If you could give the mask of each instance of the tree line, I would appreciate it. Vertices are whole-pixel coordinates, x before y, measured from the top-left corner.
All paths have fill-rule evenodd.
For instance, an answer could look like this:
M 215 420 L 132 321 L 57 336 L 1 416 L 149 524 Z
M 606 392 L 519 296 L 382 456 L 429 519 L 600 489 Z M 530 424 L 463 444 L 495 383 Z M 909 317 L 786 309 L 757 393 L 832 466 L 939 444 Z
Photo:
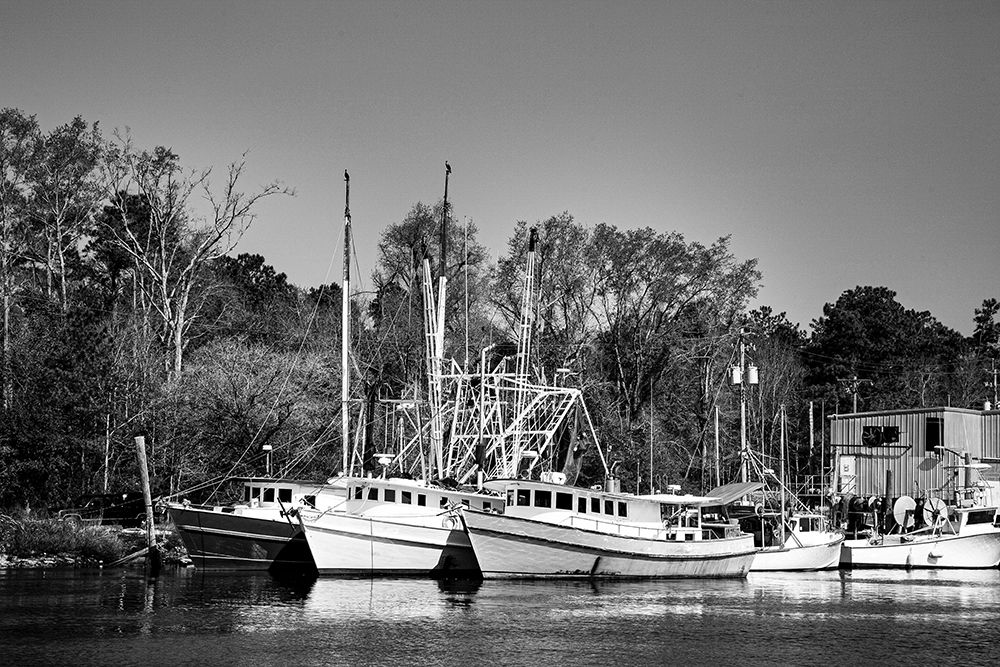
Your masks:
M 294 286 L 262 256 L 237 252 L 239 238 L 254 221 L 260 200 L 293 193 L 276 181 L 254 190 L 244 190 L 245 155 L 220 172 L 188 169 L 169 147 L 139 148 L 125 132 L 105 137 L 98 124 L 78 118 L 47 132 L 20 109 L 0 111 L 0 293 L 3 313 L 0 376 L 0 506 L 58 506 L 81 494 L 134 488 L 137 476 L 132 436 L 145 433 L 155 492 L 174 493 L 212 482 L 227 474 L 262 474 L 269 459 L 275 473 L 325 479 L 338 469 L 344 445 L 340 433 L 340 285 Z M 350 294 L 353 324 L 351 373 L 370 451 L 391 446 L 388 426 L 378 427 L 378 401 L 419 396 L 425 375 L 421 262 L 429 254 L 448 279 L 445 348 L 457 365 L 473 369 L 483 354 L 506 355 L 517 341 L 529 229 L 537 228 L 532 374 L 539 382 L 560 382 L 581 388 L 605 454 L 627 490 L 662 489 L 675 482 L 694 492 L 734 479 L 740 466 L 740 395 L 730 384 L 732 369 L 742 359 L 759 370 L 759 383 L 744 394 L 749 442 L 766 458 L 777 457 L 780 406 L 786 406 L 790 473 L 820 473 L 823 414 L 861 410 L 935 406 L 981 407 L 995 392 L 1000 303 L 989 297 L 971 315 L 975 333 L 965 338 L 926 312 L 905 308 L 888 287 L 858 286 L 841 294 L 806 331 L 766 306 L 750 309 L 763 278 L 755 260 L 735 257 L 727 236 L 705 244 L 672 232 L 579 223 L 568 213 L 513 225 L 507 248 L 494 263 L 472 223 L 448 227 L 447 257 L 432 257 L 445 212 L 438 203 L 419 203 L 383 230 L 368 292 Z M 590 459 L 581 481 L 600 481 L 604 471 Z

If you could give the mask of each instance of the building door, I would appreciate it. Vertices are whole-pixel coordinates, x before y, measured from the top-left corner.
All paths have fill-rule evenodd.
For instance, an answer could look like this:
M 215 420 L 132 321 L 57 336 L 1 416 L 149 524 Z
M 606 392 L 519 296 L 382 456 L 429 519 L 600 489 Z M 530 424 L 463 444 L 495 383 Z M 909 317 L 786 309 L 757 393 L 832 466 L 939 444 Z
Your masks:
M 838 470 L 840 479 L 839 490 L 840 494 L 852 493 L 856 493 L 857 484 L 856 475 L 856 456 L 845 456 L 841 455 L 839 459 L 839 468 Z

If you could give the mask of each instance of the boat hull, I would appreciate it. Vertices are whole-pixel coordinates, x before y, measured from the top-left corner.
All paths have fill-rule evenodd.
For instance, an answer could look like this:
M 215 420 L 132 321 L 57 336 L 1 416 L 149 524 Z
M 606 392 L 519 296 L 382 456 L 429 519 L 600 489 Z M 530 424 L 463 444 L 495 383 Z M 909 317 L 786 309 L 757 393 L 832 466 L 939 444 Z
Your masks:
M 460 577 L 458 576 L 479 576 L 479 567 L 468 538 L 456 520 L 450 517 L 435 516 L 425 519 L 412 518 L 408 521 L 390 521 L 343 513 L 328 513 L 313 521 L 302 520 L 302 526 L 319 575 Z
M 840 560 L 842 546 L 844 535 L 838 535 L 819 544 L 787 545 L 782 547 L 764 548 L 756 553 L 750 571 L 814 571 L 838 568 Z
M 247 516 L 215 509 L 169 505 L 168 512 L 195 567 L 208 570 L 236 570 L 259 571 L 274 569 L 292 569 L 313 570 L 315 566 L 300 527 L 292 518 L 281 517 L 276 511 L 273 517 Z
M 957 569 L 994 568 L 1000 565 L 1000 530 L 967 535 L 947 535 L 915 537 L 907 541 L 898 535 L 888 536 L 875 543 L 867 539 L 845 540 L 841 550 L 840 566 L 844 568 L 946 568 Z
M 464 510 L 462 517 L 484 578 L 602 577 L 607 578 L 741 578 L 747 575 L 756 552 L 751 536 L 699 541 L 677 541 L 621 536 L 498 514 Z

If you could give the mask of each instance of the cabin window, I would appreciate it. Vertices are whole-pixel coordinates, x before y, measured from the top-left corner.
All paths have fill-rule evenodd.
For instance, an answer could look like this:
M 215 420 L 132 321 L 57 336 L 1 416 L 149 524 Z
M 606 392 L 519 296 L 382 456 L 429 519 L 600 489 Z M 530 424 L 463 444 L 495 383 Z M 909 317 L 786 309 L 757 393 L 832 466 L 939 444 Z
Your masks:
M 443 509 L 447 507 L 448 505 L 448 499 L 445 497 L 441 497 L 439 503 L 439 507 Z
M 578 513 L 584 514 L 587 513 L 587 498 L 583 497 L 579 497 L 577 505 Z
M 573 498 L 572 494 L 568 493 L 557 492 L 556 497 L 556 508 L 564 510 L 573 510 Z
M 604 505 L 604 513 L 608 515 L 614 515 L 614 502 L 611 500 L 605 500 Z
M 359 500 L 363 499 L 363 487 L 359 486 L 355 487 L 354 488 L 354 499 Z
M 273 503 L 275 498 L 275 488 L 265 488 L 264 492 L 263 502 Z
M 618 516 L 623 517 L 628 517 L 627 506 L 627 502 L 618 501 Z
M 278 498 L 279 502 L 286 503 L 290 503 L 292 500 L 292 488 L 278 488 Z
M 251 487 L 251 500 L 255 500 L 255 499 L 259 500 L 261 495 L 261 491 L 260 487 Z
M 995 515 L 995 510 L 991 509 L 986 510 L 980 510 L 970 511 L 968 514 L 967 525 L 993 523 Z
M 384 489 L 384 498 L 385 502 L 396 502 L 396 493 L 394 489 Z
M 244 501 L 248 503 L 251 499 L 251 488 L 247 486 L 248 487 L 244 487 Z
M 426 495 L 422 494 L 418 494 L 417 497 L 417 505 L 420 506 L 426 506 Z
M 378 487 L 372 487 L 368 489 L 368 500 L 378 500 Z
M 517 489 L 517 495 L 516 504 L 519 506 L 530 506 L 530 491 L 526 489 Z
M 412 495 L 410 491 L 401 491 L 401 504 L 412 504 Z
M 689 533 L 685 534 L 685 541 L 693 541 L 695 537 L 696 536 L 692 533 Z
M 316 495 L 305 495 L 302 499 L 302 504 L 315 508 L 316 506 Z
M 470 501 L 467 499 L 463 499 L 462 498 L 461 503 L 463 507 L 468 508 L 470 507 Z
M 550 491 L 535 490 L 535 499 L 534 506 L 539 507 L 548 508 L 552 506 L 552 495 Z
M 599 498 L 591 498 L 591 513 L 600 513 L 600 509 L 601 507 Z
M 483 511 L 492 511 L 492 503 L 487 501 L 483 501 L 482 507 Z

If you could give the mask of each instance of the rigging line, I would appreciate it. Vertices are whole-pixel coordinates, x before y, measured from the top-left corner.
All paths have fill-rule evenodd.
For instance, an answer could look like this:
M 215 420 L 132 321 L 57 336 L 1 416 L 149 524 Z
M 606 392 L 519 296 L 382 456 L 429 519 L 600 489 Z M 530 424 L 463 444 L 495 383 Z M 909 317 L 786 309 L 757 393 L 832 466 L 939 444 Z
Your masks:
M 336 253 L 334 253 L 330 259 L 325 277 L 320 289 L 320 293 L 314 306 L 313 311 L 301 338 L 293 361 L 289 366 L 281 387 L 270 407 L 261 424 L 240 456 L 227 473 L 226 477 L 230 476 L 251 450 L 264 428 L 271 415 L 275 412 L 277 405 L 289 382 L 292 373 L 297 366 L 308 335 L 317 317 L 320 304 L 332 271 Z M 221 481 L 212 492 L 210 498 L 216 494 L 221 486 Z M 339 247 L 340 236 L 338 236 L 338 242 L 334 247 Z

